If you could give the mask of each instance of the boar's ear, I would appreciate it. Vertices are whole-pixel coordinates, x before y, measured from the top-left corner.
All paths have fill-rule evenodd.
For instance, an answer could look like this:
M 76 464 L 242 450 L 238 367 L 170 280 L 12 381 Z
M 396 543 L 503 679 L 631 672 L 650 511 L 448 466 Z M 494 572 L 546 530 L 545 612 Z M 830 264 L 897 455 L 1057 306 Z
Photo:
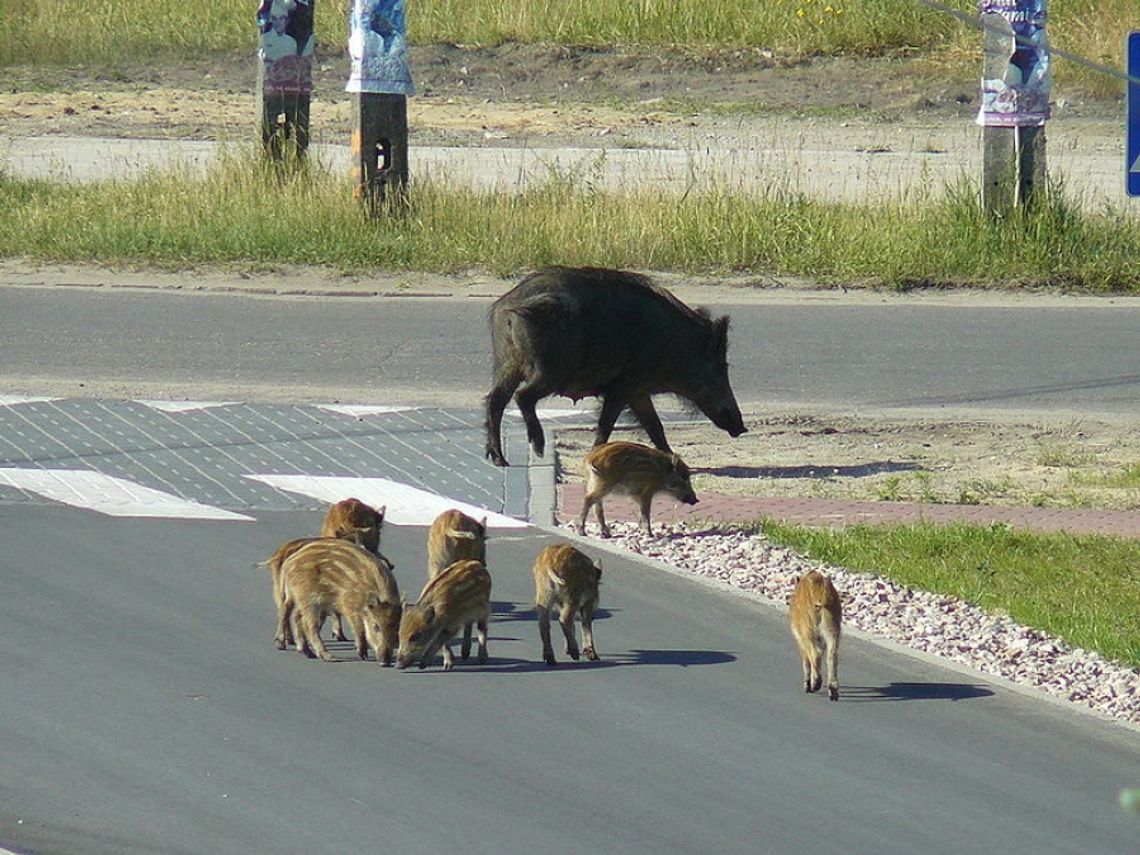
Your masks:
M 386 504 L 376 510 L 375 514 L 378 524 L 382 523 L 384 519 L 386 512 Z

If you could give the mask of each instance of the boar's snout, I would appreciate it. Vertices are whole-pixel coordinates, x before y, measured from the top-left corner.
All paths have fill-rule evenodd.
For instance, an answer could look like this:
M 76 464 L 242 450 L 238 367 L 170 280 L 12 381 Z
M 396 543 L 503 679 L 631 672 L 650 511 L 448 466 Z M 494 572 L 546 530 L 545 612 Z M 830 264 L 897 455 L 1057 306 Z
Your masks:
M 747 429 L 743 422 L 742 416 L 738 408 L 734 407 L 724 408 L 710 415 L 711 419 L 717 427 L 728 433 L 731 437 L 735 438 L 747 432 Z

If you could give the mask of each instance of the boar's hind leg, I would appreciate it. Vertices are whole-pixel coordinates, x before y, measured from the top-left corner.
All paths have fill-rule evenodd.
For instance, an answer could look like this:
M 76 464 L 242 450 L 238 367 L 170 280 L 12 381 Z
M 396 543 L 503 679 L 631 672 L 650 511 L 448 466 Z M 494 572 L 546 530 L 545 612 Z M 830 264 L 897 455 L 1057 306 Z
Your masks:
M 300 651 L 311 659 L 314 655 L 324 661 L 333 661 L 334 657 L 329 652 L 319 634 L 321 616 L 315 608 L 305 607 L 300 610 L 297 632 L 297 644 Z
M 559 622 L 564 635 L 566 644 L 565 649 L 566 654 L 576 661 L 580 660 L 580 654 L 575 636 L 574 620 L 575 610 L 573 603 L 567 602 L 562 605 L 559 618 Z
M 461 646 L 461 659 L 465 660 L 469 659 L 472 643 L 472 638 L 474 622 L 468 622 L 464 624 Z
M 540 422 L 536 413 L 536 404 L 546 393 L 533 386 L 524 384 L 514 396 L 527 429 L 528 440 L 539 457 L 544 456 L 545 444 L 545 436 Z
M 486 618 L 482 618 L 476 622 L 476 633 L 478 644 L 477 662 L 484 665 L 488 660 L 488 649 L 487 642 L 488 622 Z
M 599 415 L 599 420 L 597 425 L 594 446 L 599 446 L 608 442 L 619 416 L 627 404 L 626 396 L 611 391 L 606 392 L 602 397 L 603 402 Z
M 493 389 L 486 397 L 486 409 L 485 430 L 486 434 L 485 453 L 486 457 L 497 466 L 508 466 L 502 449 L 501 426 L 503 413 L 521 379 L 518 375 L 495 381 Z
M 645 395 L 631 399 L 629 406 L 631 410 L 655 447 L 660 450 L 669 453 L 671 449 L 665 437 L 664 429 L 662 424 L 649 395 Z
M 582 652 L 589 661 L 598 661 L 599 659 L 594 643 L 592 632 L 592 623 L 594 611 L 594 607 L 592 603 L 586 603 L 580 609 L 580 616 L 582 625 L 583 645 Z
M 543 658 L 546 664 L 550 666 L 556 666 L 556 661 L 552 647 L 549 609 L 541 606 L 537 606 L 540 637 L 543 650 Z
M 291 597 L 284 596 L 278 605 L 278 624 L 275 639 L 275 645 L 277 650 L 285 650 L 289 643 L 293 642 L 292 622 L 294 603 Z

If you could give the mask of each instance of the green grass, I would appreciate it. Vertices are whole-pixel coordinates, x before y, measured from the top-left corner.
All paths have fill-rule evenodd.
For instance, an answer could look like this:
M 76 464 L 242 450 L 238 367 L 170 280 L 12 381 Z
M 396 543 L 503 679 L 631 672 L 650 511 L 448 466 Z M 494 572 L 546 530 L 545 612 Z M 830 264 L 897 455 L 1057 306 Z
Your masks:
M 408 211 L 370 221 L 353 198 L 348 179 L 313 168 L 283 181 L 251 153 L 234 150 L 202 177 L 183 170 L 158 171 L 136 180 L 73 185 L 0 176 L 0 256 L 81 263 L 142 264 L 171 267 L 205 263 L 248 265 L 316 264 L 349 270 L 377 269 L 454 271 L 477 268 L 508 275 L 547 263 L 586 264 L 710 273 L 748 271 L 806 276 L 818 281 L 873 284 L 901 289 L 936 284 L 1048 285 L 1053 288 L 1098 293 L 1140 293 L 1140 221 L 1111 212 L 1084 212 L 1059 194 L 1045 197 L 1034 209 L 996 220 L 980 209 L 976 190 L 963 186 L 939 201 L 841 206 L 813 201 L 785 187 L 753 193 L 715 185 L 680 196 L 645 191 L 601 192 L 586 168 L 573 174 L 555 173 L 519 195 L 463 188 L 443 180 L 416 184 Z
M 512 41 L 598 47 L 623 46 L 652 49 L 668 45 L 699 55 L 742 49 L 767 49 L 782 55 L 873 55 L 922 56 L 942 70 L 976 70 L 980 63 L 980 34 L 951 16 L 930 9 L 915 0 L 563 0 L 413 0 L 407 7 L 408 36 L 412 44 L 446 42 L 464 45 L 492 45 Z M 246 0 L 187 0 L 174 4 L 142 0 L 119 0 L 94 4 L 68 0 L 0 0 L 0 64 L 110 65 L 155 58 L 203 57 L 215 53 L 253 49 L 255 4 Z M 1050 0 L 1048 33 L 1051 44 L 1117 69 L 1123 69 L 1123 35 L 1136 25 L 1135 0 Z M 316 35 L 326 50 L 346 44 L 348 0 L 322 0 L 317 4 Z M 1121 81 L 1061 60 L 1056 65 L 1055 78 L 1108 96 L 1124 92 Z M 945 0 L 946 5 L 966 14 L 976 15 L 976 0 Z
M 1091 649 L 1131 666 L 1140 666 L 1140 541 L 1100 536 L 1040 535 L 1000 526 L 984 527 L 959 524 L 944 526 L 925 524 L 892 527 L 858 526 L 837 530 L 803 528 L 766 521 L 760 525 L 767 538 L 828 564 L 876 574 L 910 587 L 961 598 L 988 611 L 1002 610 L 1021 624 L 1047 632 L 1079 648 Z
M 1100 487 L 1121 490 L 1140 490 L 1140 463 L 1133 463 L 1123 467 L 1117 472 L 1102 474 L 1072 473 L 1070 479 L 1076 486 L 1093 487 Z

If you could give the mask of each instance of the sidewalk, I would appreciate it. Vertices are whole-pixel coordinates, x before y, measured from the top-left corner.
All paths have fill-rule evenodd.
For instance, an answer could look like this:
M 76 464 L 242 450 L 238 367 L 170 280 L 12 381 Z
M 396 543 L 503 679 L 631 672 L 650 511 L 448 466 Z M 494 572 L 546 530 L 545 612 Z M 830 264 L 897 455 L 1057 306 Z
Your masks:
M 676 148 L 573 147 L 541 148 L 526 146 L 413 146 L 409 156 L 412 177 L 454 182 L 480 189 L 517 192 L 558 179 L 588 182 L 611 191 L 647 187 L 681 195 L 694 189 L 765 188 L 805 194 L 825 202 L 865 203 L 907 198 L 956 185 L 962 176 L 981 175 L 980 131 L 971 122 L 943 129 L 899 130 L 891 149 L 784 137 L 778 126 L 741 148 L 722 142 L 679 140 Z M 15 177 L 85 182 L 95 180 L 135 178 L 151 170 L 179 165 L 201 174 L 226 153 L 242 150 L 240 145 L 181 139 L 121 139 L 61 136 L 9 137 L 0 132 L 0 170 Z M 1061 179 L 1081 204 L 1095 209 L 1125 202 L 1122 174 L 1123 140 L 1109 152 L 1064 144 L 1065 126 L 1056 126 L 1049 154 L 1050 178 Z M 313 144 L 309 155 L 334 173 L 349 174 L 352 165 L 349 145 Z
M 746 497 L 717 494 L 701 494 L 699 503 L 693 506 L 683 505 L 666 496 L 658 496 L 653 504 L 652 519 L 653 524 L 683 522 L 695 525 L 748 522 L 766 517 L 795 525 L 836 527 L 858 524 L 890 524 L 927 522 L 939 524 L 959 522 L 981 525 L 1002 523 L 1040 533 L 1061 532 L 1084 535 L 1093 534 L 1140 538 L 1140 511 L 1125 511 L 859 501 L 827 499 L 772 497 Z M 560 523 L 576 520 L 582 506 L 583 484 L 564 484 L 557 487 L 557 518 Z M 607 522 L 638 520 L 636 503 L 627 497 L 615 495 L 606 499 L 605 509 Z

